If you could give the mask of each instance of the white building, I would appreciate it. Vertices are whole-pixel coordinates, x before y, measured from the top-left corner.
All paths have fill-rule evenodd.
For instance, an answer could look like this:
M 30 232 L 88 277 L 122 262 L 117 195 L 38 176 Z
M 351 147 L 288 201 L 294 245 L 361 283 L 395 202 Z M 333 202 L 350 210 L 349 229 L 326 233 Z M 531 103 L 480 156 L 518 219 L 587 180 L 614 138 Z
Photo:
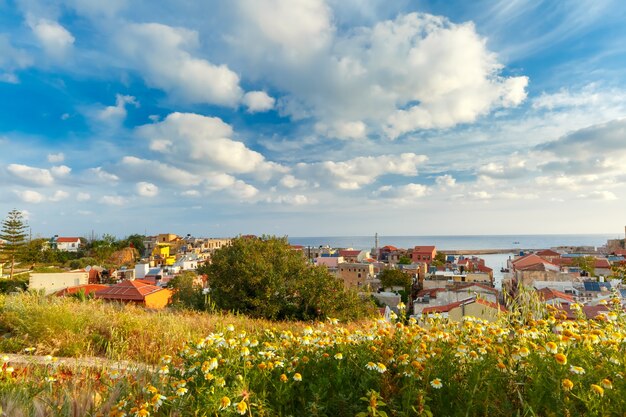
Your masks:
M 58 251 L 77 252 L 81 246 L 81 242 L 80 238 L 76 237 L 55 237 L 54 241 L 54 245 Z

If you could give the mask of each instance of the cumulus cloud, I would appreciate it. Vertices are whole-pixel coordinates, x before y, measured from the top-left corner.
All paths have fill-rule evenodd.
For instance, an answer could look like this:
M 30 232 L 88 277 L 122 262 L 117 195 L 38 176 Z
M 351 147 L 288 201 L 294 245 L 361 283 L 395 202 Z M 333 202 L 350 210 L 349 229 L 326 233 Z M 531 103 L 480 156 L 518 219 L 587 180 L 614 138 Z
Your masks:
M 411 153 L 405 153 L 398 155 L 386 155 L 361 157 L 339 162 L 327 161 L 309 164 L 303 163 L 297 164 L 294 170 L 305 176 L 315 178 L 320 181 L 325 181 L 340 189 L 358 189 L 365 185 L 373 183 L 380 175 L 393 174 L 407 176 L 416 176 L 418 172 L 416 168 L 427 160 L 427 156 Z
M 61 190 L 57 190 L 50 198 L 49 196 L 49 201 L 56 202 L 64 200 L 68 198 L 69 197 L 69 193 L 65 191 Z
M 71 170 L 71 168 L 67 166 L 63 165 L 59 165 L 61 166 L 53 166 L 50 170 L 53 176 L 58 177 L 64 177 L 70 174 Z
M 119 178 L 117 175 L 110 173 L 106 171 L 101 167 L 94 167 L 96 168 L 91 168 L 87 170 L 88 176 L 95 180 L 99 182 L 115 182 L 119 180 Z
M 36 204 L 45 201 L 44 195 L 38 192 L 31 190 L 18 190 L 20 191 L 15 191 L 15 193 L 21 201 L 27 203 L 31 203 Z
M 96 112 L 96 118 L 101 121 L 110 122 L 117 122 L 121 121 L 125 119 L 127 114 L 126 106 L 129 105 L 139 106 L 138 102 L 134 96 L 117 94 L 116 97 L 116 104 L 113 106 L 108 106 Z
M 275 88 L 285 93 L 278 104 L 281 112 L 294 118 L 315 117 L 319 123 L 316 129 L 330 136 L 342 138 L 361 138 L 366 132 L 383 133 L 392 138 L 420 129 L 440 129 L 473 122 L 495 109 L 517 106 L 525 100 L 528 78 L 524 76 L 508 77 L 501 75 L 502 65 L 495 54 L 487 49 L 486 40 L 477 33 L 472 23 L 454 24 L 445 18 L 422 13 L 401 14 L 394 20 L 389 20 L 347 31 L 338 31 L 333 24 L 332 14 L 323 0 L 296 2 L 285 0 L 268 0 L 258 1 L 240 0 L 242 16 L 236 31 L 229 40 L 234 44 L 233 53 L 241 53 L 252 74 L 270 80 Z
M 36 168 L 25 165 L 19 164 L 11 164 L 7 166 L 7 171 L 14 176 L 29 183 L 38 185 L 42 186 L 46 186 L 50 185 L 54 183 L 54 179 L 52 175 L 49 170 L 45 169 Z
M 157 23 L 142 23 L 140 24 L 128 24 L 120 29 L 116 38 L 117 46 L 129 64 L 133 66 L 150 85 L 164 90 L 177 99 L 192 103 L 205 103 L 234 106 L 240 101 L 243 92 L 239 85 L 239 76 L 225 65 L 215 65 L 204 59 L 194 57 L 189 51 L 199 48 L 198 32 L 182 28 L 173 27 Z
M 136 184 L 136 190 L 139 195 L 145 197 L 154 197 L 158 195 L 159 190 L 157 186 L 151 183 L 145 182 L 140 182 Z
M 249 113 L 265 112 L 270 110 L 274 108 L 275 104 L 275 99 L 269 96 L 266 92 L 262 91 L 253 91 L 245 94 L 242 99 L 242 103 L 246 106 Z
M 161 162 L 156 160 L 149 160 L 131 156 L 124 156 L 118 165 L 118 173 L 127 179 L 132 180 L 143 178 L 159 182 L 164 182 L 169 184 L 188 185 L 198 185 L 203 179 L 199 176 L 189 172 Z
M 53 163 L 60 163 L 64 161 L 65 159 L 65 155 L 61 152 L 54 154 L 48 154 L 47 157 L 48 162 Z
M 306 181 L 298 179 L 292 175 L 288 174 L 283 177 L 279 182 L 279 184 L 286 188 L 290 188 L 302 187 L 306 185 Z
M 162 153 L 165 160 L 175 165 L 183 164 L 194 165 L 195 169 L 231 173 L 249 173 L 254 172 L 260 175 L 276 171 L 284 173 L 285 169 L 276 164 L 266 161 L 263 155 L 256 151 L 250 149 L 242 142 L 231 139 L 234 133 L 232 127 L 218 118 L 189 113 L 180 113 L 176 112 L 167 116 L 163 121 L 143 126 L 138 129 L 138 135 L 150 141 L 151 150 Z
M 186 190 L 180 193 L 182 196 L 189 197 L 198 197 L 201 195 L 199 191 L 195 190 Z
M 75 39 L 70 32 L 58 23 L 58 22 L 45 19 L 37 19 L 29 18 L 28 23 L 37 39 L 41 44 L 47 54 L 57 59 L 62 58 L 67 54 L 74 44 Z
M 404 201 L 406 202 L 424 197 L 429 193 L 429 188 L 421 184 L 412 183 L 400 186 L 386 185 L 379 188 L 373 193 L 373 195 L 380 198 L 384 198 Z
M 443 188 L 451 188 L 456 186 L 456 179 L 452 176 L 448 174 L 447 174 L 436 177 L 435 182 L 437 185 Z

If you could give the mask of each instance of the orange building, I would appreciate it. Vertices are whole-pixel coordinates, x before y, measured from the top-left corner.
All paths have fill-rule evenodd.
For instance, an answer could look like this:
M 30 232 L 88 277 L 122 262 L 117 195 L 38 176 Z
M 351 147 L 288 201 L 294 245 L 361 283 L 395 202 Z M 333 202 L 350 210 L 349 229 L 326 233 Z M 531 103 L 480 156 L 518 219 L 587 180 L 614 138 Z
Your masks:
M 148 308 L 160 309 L 165 307 L 171 302 L 172 291 L 158 287 L 144 281 L 138 280 L 129 281 L 127 280 L 98 291 L 95 293 L 95 297 L 107 300 L 141 304 Z

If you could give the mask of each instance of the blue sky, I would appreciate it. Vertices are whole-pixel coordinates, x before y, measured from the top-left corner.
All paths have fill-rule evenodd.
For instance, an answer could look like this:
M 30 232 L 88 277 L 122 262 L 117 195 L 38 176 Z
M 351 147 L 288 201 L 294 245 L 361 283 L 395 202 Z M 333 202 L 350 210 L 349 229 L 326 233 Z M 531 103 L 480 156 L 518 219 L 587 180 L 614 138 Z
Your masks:
M 168 232 L 208 236 L 227 236 L 245 233 L 303 236 L 328 235 L 400 235 L 562 233 L 621 233 L 626 195 L 626 6 L 622 1 L 473 1 L 247 0 L 190 2 L 109 0 L 0 0 L 0 173 L 0 213 L 16 208 L 24 211 L 35 235 L 131 234 Z

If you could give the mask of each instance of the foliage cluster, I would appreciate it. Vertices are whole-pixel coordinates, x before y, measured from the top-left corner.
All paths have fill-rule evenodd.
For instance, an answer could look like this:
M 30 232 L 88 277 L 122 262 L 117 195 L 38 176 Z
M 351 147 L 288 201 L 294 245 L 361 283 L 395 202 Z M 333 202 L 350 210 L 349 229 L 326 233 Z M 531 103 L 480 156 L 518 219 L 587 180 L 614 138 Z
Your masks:
M 564 320 L 557 311 L 548 311 L 544 317 L 520 322 L 503 316 L 501 321 L 491 323 L 468 317 L 463 323 L 454 323 L 440 317 L 429 318 L 420 323 L 374 320 L 351 326 L 340 324 L 334 318 L 308 326 L 279 327 L 270 323 L 252 328 L 222 323 L 204 336 L 191 338 L 179 351 L 159 350 L 163 357 L 152 374 L 130 372 L 104 371 L 84 382 L 90 400 L 83 415 L 172 416 L 246 415 L 251 416 L 418 416 L 517 415 L 592 416 L 623 415 L 626 410 L 626 371 L 626 318 L 616 298 L 612 310 L 604 320 Z M 76 379 L 88 379 L 83 374 L 67 378 L 67 371 L 56 371 L 48 366 L 26 371 L 6 363 L 0 385 L 0 398 L 33 398 L 65 408 Z M 24 402 L 19 405 L 32 411 L 32 404 Z
M 218 250 L 213 254 L 211 262 L 207 269 L 211 300 L 218 308 L 230 311 L 243 313 L 252 317 L 280 320 L 310 320 L 322 318 L 330 315 L 351 318 L 362 317 L 370 311 L 361 299 L 353 292 L 345 290 L 342 282 L 328 272 L 326 268 L 309 265 L 301 253 L 292 250 L 286 239 L 273 237 L 255 238 L 240 237 L 233 240 L 231 245 Z

